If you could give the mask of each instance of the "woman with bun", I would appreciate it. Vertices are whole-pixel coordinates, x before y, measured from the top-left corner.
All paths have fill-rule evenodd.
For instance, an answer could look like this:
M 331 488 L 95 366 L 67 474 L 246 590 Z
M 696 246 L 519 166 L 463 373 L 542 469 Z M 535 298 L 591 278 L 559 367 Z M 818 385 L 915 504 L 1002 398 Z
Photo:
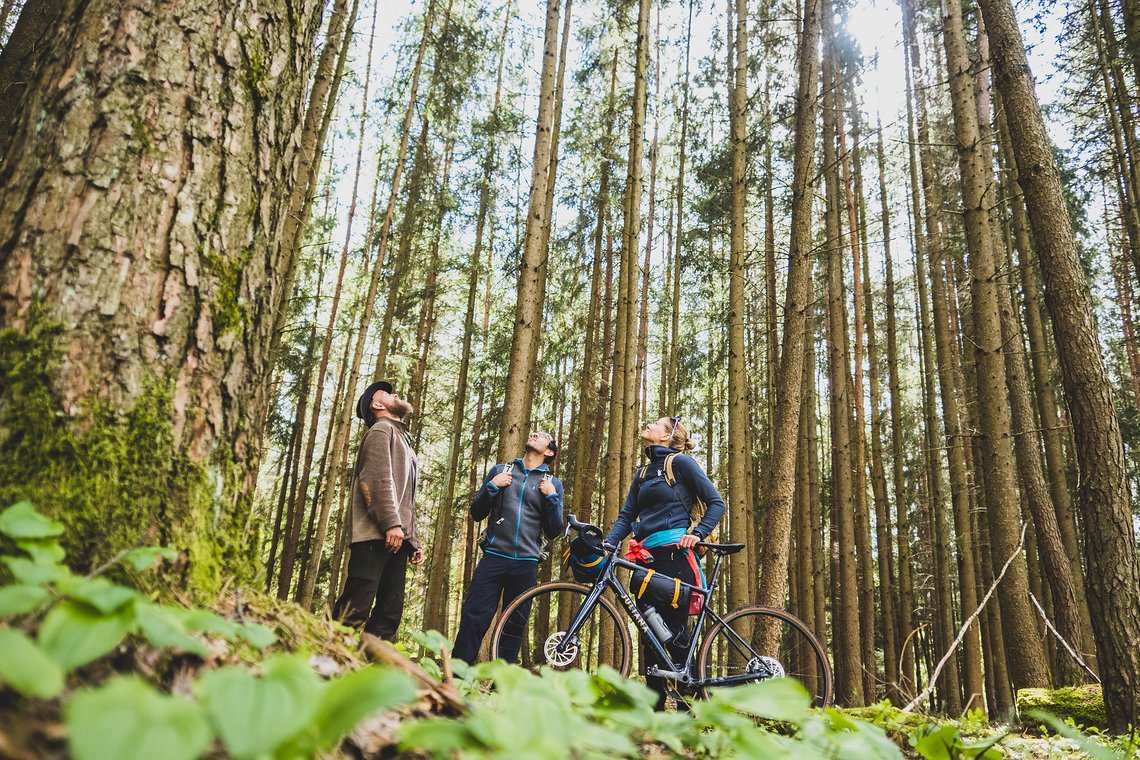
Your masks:
M 694 458 L 685 454 L 696 447 L 680 417 L 663 417 L 645 425 L 641 434 L 648 462 L 636 471 L 624 504 L 604 543 L 616 548 L 632 531 L 634 537 L 626 557 L 662 575 L 678 578 L 683 582 L 698 585 L 702 583 L 699 566 L 692 547 L 712 533 L 725 512 L 725 502 L 711 481 Z M 653 605 L 673 633 L 683 632 L 687 624 L 689 604 L 677 608 L 667 605 Z M 663 710 L 665 703 L 665 680 L 656 676 L 646 676 L 647 685 L 658 693 L 657 710 Z M 646 655 L 645 661 L 670 670 L 670 664 L 661 662 L 642 637 L 642 644 Z M 692 506 L 699 501 L 707 508 L 702 518 L 695 524 Z M 684 657 L 684 647 L 670 644 L 669 650 L 675 661 Z

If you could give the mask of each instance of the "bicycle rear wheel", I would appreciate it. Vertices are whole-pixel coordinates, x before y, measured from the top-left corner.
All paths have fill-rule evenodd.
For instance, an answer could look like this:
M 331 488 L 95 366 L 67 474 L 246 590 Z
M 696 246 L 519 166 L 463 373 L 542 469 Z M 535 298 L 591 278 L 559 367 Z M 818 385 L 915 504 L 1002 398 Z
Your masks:
M 821 707 L 831 705 L 833 683 L 831 670 L 823 647 L 816 637 L 800 620 L 785 611 L 759 606 L 750 606 L 733 611 L 711 629 L 699 650 L 700 678 L 730 678 L 743 675 L 755 676 L 739 682 L 746 682 L 782 676 L 798 679 L 812 697 L 812 706 Z
M 590 593 L 591 587 L 571 582 L 549 582 L 532 588 L 515 599 L 504 609 L 492 633 L 491 657 L 517 661 L 521 666 L 534 670 L 544 666 L 560 670 L 579 669 L 595 672 L 601 664 L 608 664 L 626 678 L 630 673 L 632 645 L 627 623 L 613 603 L 602 596 L 569 646 L 559 650 L 566 629 Z

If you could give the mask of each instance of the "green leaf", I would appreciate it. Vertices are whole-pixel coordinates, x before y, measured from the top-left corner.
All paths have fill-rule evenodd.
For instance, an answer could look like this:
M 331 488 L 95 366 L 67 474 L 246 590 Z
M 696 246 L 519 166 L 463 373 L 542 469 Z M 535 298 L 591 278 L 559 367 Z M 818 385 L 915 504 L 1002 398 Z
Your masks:
M 23 585 L 0 586 L 0 618 L 7 618 L 26 614 L 37 609 L 51 600 L 51 594 L 42 586 Z
M 1054 731 L 1062 736 L 1073 740 L 1077 742 L 1081 750 L 1087 753 L 1092 760 L 1123 760 L 1123 755 L 1108 748 L 1054 716 L 1044 711 L 1032 710 L 1027 713 L 1035 719 L 1047 725 Z
M 63 533 L 64 527 L 61 523 L 51 520 L 38 512 L 29 501 L 21 501 L 5 509 L 0 515 L 0 532 L 13 539 L 33 539 L 53 537 Z
M 124 562 L 130 565 L 138 572 L 143 572 L 155 566 L 159 560 L 173 561 L 177 559 L 180 553 L 177 549 L 169 547 L 141 547 L 130 551 L 124 558 Z
M 186 627 L 181 617 L 168 608 L 148 603 L 138 603 L 135 609 L 140 630 L 150 643 L 157 648 L 170 648 L 191 653 L 204 658 L 210 654 L 209 647 L 202 641 L 188 634 Z
M 411 679 L 405 672 L 394 669 L 372 666 L 346 675 L 331 682 L 326 687 L 312 724 L 316 732 L 317 748 L 323 749 L 331 746 L 364 718 L 376 712 L 412 702 L 416 696 L 416 690 Z
M 241 625 L 237 632 L 239 637 L 243 639 L 256 648 L 260 650 L 272 645 L 277 642 L 277 637 L 273 629 L 258 623 L 246 623 Z
M 129 606 L 109 615 L 103 615 L 84 604 L 73 602 L 63 602 L 52 609 L 45 618 L 38 634 L 38 644 L 58 665 L 68 672 L 100 658 L 114 649 L 130 631 L 134 622 L 133 609 Z
M 64 674 L 57 664 L 50 659 L 22 632 L 7 628 L 0 628 L 0 680 L 8 683 L 18 691 L 26 695 L 44 698 L 54 697 L 62 690 L 64 683 Z
M 57 582 L 71 574 L 66 567 L 59 565 L 43 564 L 20 557 L 5 556 L 0 558 L 12 573 L 15 578 L 22 583 L 30 585 L 40 585 Z
M 802 720 L 809 714 L 811 698 L 804 686 L 797 680 L 790 678 L 776 678 L 759 682 L 717 691 L 716 698 L 727 703 L 744 712 L 780 721 L 797 722 Z
M 132 589 L 111 582 L 103 578 L 89 578 L 81 576 L 69 576 L 59 581 L 57 586 L 62 594 L 89 605 L 104 614 L 112 614 L 140 596 Z
M 919 740 L 915 746 L 916 751 L 926 760 L 954 760 L 958 755 L 962 743 L 959 728 L 952 724 L 947 724 L 938 729 L 927 734 Z
M 457 750 L 467 750 L 478 749 L 484 746 L 467 728 L 464 724 L 457 721 L 441 718 L 429 718 L 401 723 L 397 730 L 400 750 L 405 752 L 413 750 L 430 753 L 436 756 L 450 757 Z
M 1001 732 L 974 742 L 968 742 L 963 745 L 963 756 L 967 758 L 982 758 L 982 760 L 999 760 L 1004 757 L 1004 753 L 1001 748 L 996 746 L 1009 732 Z
M 240 637 L 241 631 L 241 624 L 225 619 L 210 611 L 199 609 L 188 609 L 178 611 L 188 630 L 203 633 L 220 636 L 229 640 L 234 640 Z
M 102 688 L 77 694 L 72 698 L 65 711 L 71 752 L 77 760 L 190 760 L 203 754 L 212 742 L 211 730 L 201 707 L 187 699 L 162 695 L 136 676 L 116 679 Z
M 206 673 L 195 687 L 207 710 L 218 734 L 235 757 L 256 757 L 269 753 L 299 732 L 313 719 L 325 684 L 311 669 L 304 660 L 294 655 L 279 655 L 265 660 L 260 679 L 247 671 L 235 668 L 226 668 Z
M 40 565 L 56 565 L 62 562 L 65 556 L 65 552 L 56 540 L 43 540 L 29 539 L 17 541 L 17 546 L 32 558 L 33 563 Z
M 445 636 L 434 628 L 425 632 L 419 631 L 412 631 L 410 634 L 413 639 L 427 650 L 433 654 L 439 654 L 441 648 L 450 652 L 453 647 L 453 643 Z

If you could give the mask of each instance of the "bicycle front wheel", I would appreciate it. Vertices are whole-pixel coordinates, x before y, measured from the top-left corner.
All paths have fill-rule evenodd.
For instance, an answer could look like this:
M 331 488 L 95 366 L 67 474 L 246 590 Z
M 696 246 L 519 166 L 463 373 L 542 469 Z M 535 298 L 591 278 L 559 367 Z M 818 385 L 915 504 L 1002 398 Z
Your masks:
M 492 633 L 491 657 L 515 662 L 533 671 L 544 666 L 560 670 L 579 669 L 594 672 L 603 664 L 609 664 L 625 678 L 629 675 L 631 663 L 631 638 L 627 624 L 611 600 L 602 597 L 574 636 L 564 643 L 566 629 L 579 611 L 591 590 L 589 586 L 568 582 L 549 582 L 532 588 L 515 599 L 504 609 Z
M 760 606 L 750 606 L 733 611 L 713 627 L 703 642 L 699 654 L 701 679 L 729 678 L 735 684 L 783 676 L 793 678 L 803 684 L 811 696 L 813 706 L 822 707 L 831 705 L 833 684 L 831 670 L 823 647 L 816 637 L 798 618 L 784 611 Z

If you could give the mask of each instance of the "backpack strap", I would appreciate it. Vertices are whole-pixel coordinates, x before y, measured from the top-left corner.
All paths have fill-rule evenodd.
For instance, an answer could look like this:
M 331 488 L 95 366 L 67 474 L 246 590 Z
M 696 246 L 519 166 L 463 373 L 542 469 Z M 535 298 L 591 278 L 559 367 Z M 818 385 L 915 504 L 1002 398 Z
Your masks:
M 695 494 L 691 494 L 693 501 L 689 506 L 689 512 L 691 520 L 690 530 L 698 525 L 707 510 L 707 505 Z M 674 460 L 679 456 L 680 452 L 675 452 L 666 456 L 664 461 L 665 477 L 667 484 L 671 487 L 675 486 L 677 481 L 673 467 Z

